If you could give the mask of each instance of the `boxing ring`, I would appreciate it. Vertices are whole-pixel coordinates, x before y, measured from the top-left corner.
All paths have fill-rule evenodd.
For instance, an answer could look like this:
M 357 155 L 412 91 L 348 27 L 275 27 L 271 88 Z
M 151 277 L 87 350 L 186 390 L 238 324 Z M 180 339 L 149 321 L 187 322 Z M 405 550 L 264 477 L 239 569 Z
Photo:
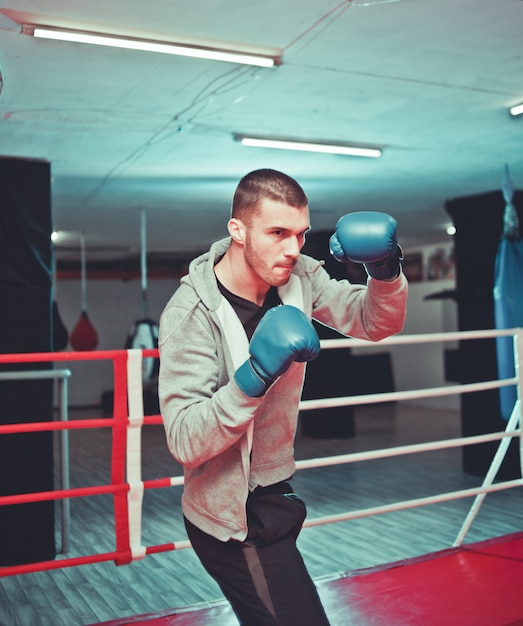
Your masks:
M 406 561 L 382 566 L 321 582 L 319 588 L 332 624 L 394 624 L 434 624 L 450 623 L 492 626 L 523 623 L 523 600 L 518 579 L 523 573 L 523 533 L 489 540 L 480 544 L 465 544 L 468 532 L 485 498 L 491 493 L 523 486 L 522 478 L 495 482 L 495 478 L 512 440 L 519 440 L 520 458 L 523 446 L 521 420 L 523 329 L 488 330 L 396 336 L 381 341 L 379 347 L 513 337 L 516 375 L 512 378 L 438 387 L 301 401 L 299 411 L 456 395 L 516 386 L 518 398 L 504 431 L 297 461 L 296 472 L 491 442 L 499 442 L 491 465 L 480 486 L 307 519 L 304 529 L 471 497 L 473 502 L 452 545 L 446 550 Z M 111 561 L 119 567 L 143 559 L 149 555 L 190 548 L 190 543 L 183 539 L 145 546 L 142 538 L 143 500 L 146 490 L 167 489 L 183 485 L 183 476 L 169 476 L 143 480 L 141 463 L 141 434 L 145 427 L 162 424 L 160 415 L 144 415 L 142 372 L 143 359 L 158 357 L 157 350 L 130 350 L 0 355 L 0 364 L 54 363 L 54 370 L 2 373 L 4 381 L 37 376 L 54 378 L 59 384 L 60 420 L 0 425 L 0 436 L 18 433 L 53 431 L 59 434 L 61 464 L 59 488 L 51 491 L 0 496 L 0 515 L 2 506 L 53 500 L 61 504 L 61 552 L 56 560 L 0 567 L 0 578 Z M 113 415 L 108 418 L 69 420 L 67 411 L 69 370 L 61 367 L 69 361 L 106 360 L 112 362 L 114 389 Z M 87 498 L 101 494 L 112 495 L 115 549 L 107 552 L 69 557 L 69 501 L 74 498 Z M 69 484 L 68 433 L 74 429 L 99 429 L 110 429 L 112 433 L 110 483 L 73 488 Z M 219 603 L 214 606 L 186 608 L 109 622 L 114 626 L 133 623 L 222 625 L 235 623 L 227 604 Z M 322 349 L 367 348 L 377 344 L 351 339 L 322 340 Z M 474 611 L 473 621 L 461 621 L 456 616 L 469 614 L 466 606 L 461 614 L 458 605 L 463 592 L 481 608 Z M 496 602 L 485 607 L 486 588 L 495 588 Z M 431 616 L 436 605 L 439 612 Z

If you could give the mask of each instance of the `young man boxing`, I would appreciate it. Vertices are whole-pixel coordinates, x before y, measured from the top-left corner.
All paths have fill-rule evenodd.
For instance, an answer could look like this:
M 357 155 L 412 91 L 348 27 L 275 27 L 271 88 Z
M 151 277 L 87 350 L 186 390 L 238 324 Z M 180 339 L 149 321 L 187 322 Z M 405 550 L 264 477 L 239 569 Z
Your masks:
M 355 212 L 340 218 L 330 242 L 331 253 L 341 262 L 351 260 L 364 264 L 369 277 L 366 286 L 331 279 L 320 262 L 300 253 L 310 226 L 307 195 L 294 179 L 273 169 L 253 170 L 241 180 L 234 195 L 228 229 L 231 237 L 214 243 L 209 252 L 195 259 L 160 317 L 160 357 L 159 394 L 168 447 L 174 457 L 184 466 L 185 483 L 182 504 L 187 533 L 194 549 L 206 570 L 216 580 L 243 626 L 326 626 L 329 622 L 295 542 L 306 514 L 304 503 L 289 484 L 295 469 L 293 446 L 306 362 L 318 356 L 320 345 L 311 318 L 352 337 L 376 341 L 401 331 L 404 324 L 408 285 L 401 269 L 401 251 L 396 240 L 396 221 L 385 213 Z

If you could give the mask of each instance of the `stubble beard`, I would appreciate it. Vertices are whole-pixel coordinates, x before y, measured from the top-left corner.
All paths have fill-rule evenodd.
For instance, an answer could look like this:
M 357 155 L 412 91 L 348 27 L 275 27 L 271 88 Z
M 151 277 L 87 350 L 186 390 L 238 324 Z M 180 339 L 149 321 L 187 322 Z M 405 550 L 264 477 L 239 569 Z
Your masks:
M 274 273 L 272 268 L 257 254 L 252 246 L 249 237 L 246 241 L 244 251 L 244 257 L 246 264 L 253 273 L 262 281 L 266 284 L 273 287 L 279 287 L 284 285 L 290 280 L 290 272 L 288 277 L 277 278 Z

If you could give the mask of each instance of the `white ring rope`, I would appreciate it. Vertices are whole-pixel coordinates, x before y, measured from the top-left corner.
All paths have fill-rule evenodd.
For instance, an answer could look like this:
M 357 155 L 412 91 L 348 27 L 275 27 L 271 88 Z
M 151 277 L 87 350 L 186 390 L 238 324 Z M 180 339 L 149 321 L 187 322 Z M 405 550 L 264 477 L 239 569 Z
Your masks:
M 358 339 L 348 338 L 321 340 L 320 343 L 322 349 L 329 349 L 359 347 L 366 347 L 388 345 L 405 345 L 423 343 L 447 342 L 456 341 L 478 339 L 492 338 L 504 336 L 512 336 L 523 329 L 513 328 L 512 329 L 494 330 L 484 330 L 464 331 L 437 333 L 430 333 L 406 335 L 395 335 L 384 339 L 378 342 L 372 342 Z
M 514 378 L 457 385 L 450 385 L 445 387 L 429 388 L 414 390 L 379 393 L 319 399 L 317 400 L 308 400 L 300 402 L 300 410 L 306 410 L 365 404 L 379 403 L 388 401 L 407 400 L 420 398 L 437 397 L 460 394 L 493 389 L 513 385 L 518 383 L 518 377 Z
M 511 438 L 518 437 L 522 446 L 521 407 L 518 400 L 505 431 L 394 447 L 383 449 L 296 461 L 296 471 L 378 459 L 478 444 L 499 440 L 499 447 L 490 470 L 480 487 L 451 492 L 306 520 L 303 527 L 310 527 L 344 521 L 475 496 L 477 496 L 454 545 L 461 545 L 482 501 L 487 493 L 523 486 L 523 478 L 494 484 L 493 478 L 506 452 Z M 521 390 L 519 355 L 523 353 L 523 329 L 516 328 L 504 330 L 487 330 L 395 336 L 382 340 L 378 345 L 401 345 L 490 338 L 510 335 L 514 336 L 516 377 L 507 379 L 404 391 L 368 394 L 300 401 L 299 410 L 326 409 L 335 407 L 464 394 L 515 385 Z M 142 550 L 137 531 L 143 493 L 143 484 L 138 470 L 135 466 L 139 459 L 138 442 L 131 433 L 140 431 L 143 420 L 142 382 L 141 371 L 131 353 L 141 353 L 141 350 L 131 350 L 129 360 L 129 388 L 134 388 L 134 394 L 129 393 L 130 423 L 128 442 L 128 454 L 134 459 L 128 469 L 130 487 L 129 498 L 129 518 L 132 531 L 131 545 L 134 558 L 141 558 Z M 322 349 L 329 349 L 377 346 L 374 342 L 344 338 L 320 341 Z M 174 476 L 169 479 L 171 487 L 182 486 L 184 482 L 183 476 Z M 189 541 L 179 541 L 172 544 L 177 550 L 191 547 Z M 140 391 L 140 401 L 131 398 Z
M 440 494 L 432 496 L 397 502 L 385 505 L 349 512 L 339 514 L 335 514 L 305 521 L 302 527 L 310 527 L 345 521 L 412 508 L 445 502 L 462 498 L 470 497 L 479 494 L 505 490 L 510 488 L 523 486 L 523 479 L 516 479 L 514 480 L 497 483 L 489 487 L 483 487 L 473 488 Z
M 129 349 L 127 362 L 129 425 L 127 431 L 126 454 L 126 471 L 129 487 L 128 496 L 129 540 L 132 558 L 136 560 L 144 558 L 146 554 L 146 549 L 141 540 L 144 484 L 142 480 L 141 465 L 141 437 L 144 418 L 142 374 L 142 349 Z

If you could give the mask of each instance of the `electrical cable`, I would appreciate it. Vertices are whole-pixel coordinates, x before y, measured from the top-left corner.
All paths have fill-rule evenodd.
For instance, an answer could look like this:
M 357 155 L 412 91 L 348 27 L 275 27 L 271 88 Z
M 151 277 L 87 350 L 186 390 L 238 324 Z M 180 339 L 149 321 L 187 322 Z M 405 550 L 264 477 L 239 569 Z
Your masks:
M 148 140 L 136 148 L 126 157 L 113 166 L 109 171 L 102 179 L 95 188 L 85 199 L 83 205 L 87 204 L 109 181 L 123 174 L 126 169 L 135 162 L 153 146 L 162 141 L 168 137 L 178 133 L 183 130 L 183 124 L 180 123 L 180 117 L 192 109 L 203 101 L 203 107 L 189 119 L 186 123 L 191 123 L 208 104 L 213 97 L 226 93 L 236 88 L 236 86 L 223 89 L 238 80 L 244 78 L 245 74 L 249 73 L 253 76 L 247 81 L 242 81 L 239 86 L 252 81 L 256 75 L 259 68 L 245 68 L 242 66 L 236 66 L 215 78 L 210 81 L 197 93 L 189 104 L 174 115 L 164 124 L 150 136 Z M 208 89 L 215 83 L 239 71 L 240 74 L 218 86 L 207 94 Z M 176 122 L 178 122 L 176 129 L 164 137 L 164 133 Z
M 327 28 L 341 17 L 352 4 L 353 6 L 353 0 L 345 0 L 323 15 L 317 20 L 296 37 L 282 49 L 285 51 L 289 50 L 293 46 L 300 41 L 307 35 L 310 33 L 326 20 L 332 18 L 329 22 L 310 39 L 308 43 L 312 41 Z

